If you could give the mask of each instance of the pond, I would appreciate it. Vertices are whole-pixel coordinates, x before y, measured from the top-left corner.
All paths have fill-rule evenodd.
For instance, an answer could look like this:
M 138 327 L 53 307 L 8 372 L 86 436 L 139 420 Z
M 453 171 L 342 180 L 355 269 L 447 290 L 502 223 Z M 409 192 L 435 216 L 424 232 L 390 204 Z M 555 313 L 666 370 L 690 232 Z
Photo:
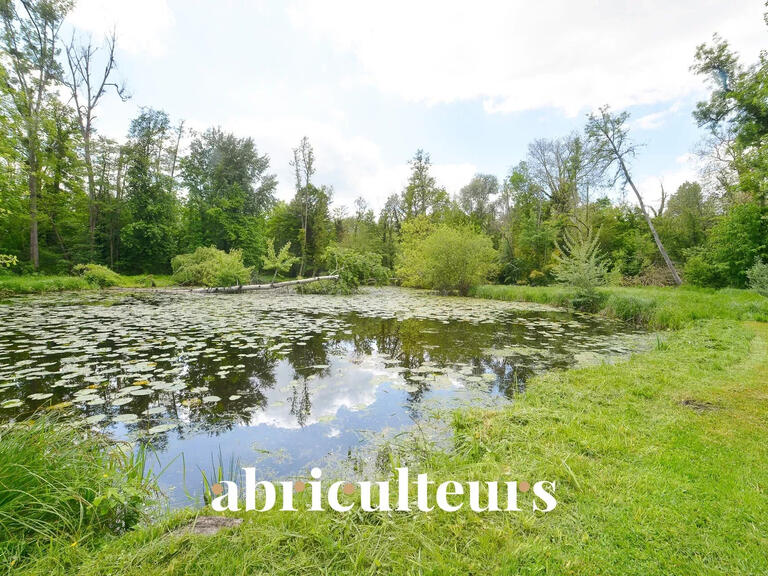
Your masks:
M 352 297 L 301 295 L 286 290 L 226 295 L 142 291 L 63 294 L 13 298 L 0 303 L 0 422 L 21 417 L 41 408 L 57 411 L 123 439 L 149 442 L 164 473 L 160 480 L 174 505 L 183 505 L 200 492 L 200 469 L 211 471 L 212 462 L 256 466 L 262 479 L 275 479 L 307 474 L 309 467 L 371 458 L 366 449 L 452 407 L 463 405 L 501 406 L 523 391 L 531 375 L 546 370 L 608 360 L 648 345 L 648 336 L 617 322 L 539 305 L 436 296 L 403 288 L 368 289 Z

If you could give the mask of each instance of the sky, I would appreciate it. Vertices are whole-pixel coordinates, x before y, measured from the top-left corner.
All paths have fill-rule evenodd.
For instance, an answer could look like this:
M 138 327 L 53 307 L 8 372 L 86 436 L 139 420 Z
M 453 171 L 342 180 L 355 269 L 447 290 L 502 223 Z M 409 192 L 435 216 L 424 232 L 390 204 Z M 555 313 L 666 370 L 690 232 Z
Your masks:
M 317 172 L 313 182 L 334 187 L 334 204 L 350 206 L 361 195 L 377 211 L 390 194 L 402 191 L 409 174 L 408 161 L 419 147 L 430 153 L 437 182 L 454 194 L 478 172 L 504 177 L 512 166 L 525 159 L 528 143 L 537 138 L 557 138 L 582 129 L 588 112 L 604 105 L 631 112 L 631 137 L 642 146 L 632 168 L 641 192 L 652 205 L 658 201 L 661 181 L 668 191 L 697 176 L 696 150 L 704 135 L 690 115 L 697 101 L 707 97 L 706 82 L 689 71 L 697 45 L 710 41 L 715 31 L 730 42 L 748 64 L 756 61 L 766 39 L 762 0 L 604 0 L 408 1 L 366 2 L 359 0 L 79 0 L 62 33 L 67 37 L 74 32 L 98 41 L 114 27 L 117 34 L 118 77 L 125 81 L 132 99 L 124 103 L 111 94 L 98 109 L 97 130 L 111 137 L 124 140 L 130 121 L 142 106 L 164 109 L 173 120 L 198 131 L 214 126 L 254 140 L 260 152 L 269 154 L 271 171 L 279 177 L 277 197 L 288 200 L 293 196 L 292 149 L 306 135 L 315 149 Z

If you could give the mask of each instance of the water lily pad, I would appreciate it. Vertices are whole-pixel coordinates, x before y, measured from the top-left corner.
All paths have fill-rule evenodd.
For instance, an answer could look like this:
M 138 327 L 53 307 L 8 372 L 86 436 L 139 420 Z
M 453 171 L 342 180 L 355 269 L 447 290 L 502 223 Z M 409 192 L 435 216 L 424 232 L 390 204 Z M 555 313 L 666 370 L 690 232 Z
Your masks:
M 220 401 L 221 399 L 220 397 L 213 395 L 209 395 L 211 396 L 206 396 L 202 398 L 202 402 L 205 403 L 215 403 Z
M 136 422 L 140 418 L 135 414 L 128 413 L 117 415 L 114 419 L 115 422 L 126 423 L 132 423 Z
M 156 434 L 168 431 L 173 429 L 178 426 L 175 424 L 161 424 L 163 425 L 158 425 L 151 428 L 146 432 L 149 434 Z

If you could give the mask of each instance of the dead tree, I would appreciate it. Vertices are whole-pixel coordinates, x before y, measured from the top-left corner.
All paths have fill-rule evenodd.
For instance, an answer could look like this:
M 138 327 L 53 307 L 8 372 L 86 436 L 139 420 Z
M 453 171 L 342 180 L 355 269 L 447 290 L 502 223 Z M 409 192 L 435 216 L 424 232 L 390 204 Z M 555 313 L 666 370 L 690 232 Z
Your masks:
M 613 183 L 620 181 L 629 186 L 633 191 L 656 244 L 676 284 L 681 285 L 682 281 L 674 265 L 664 247 L 652 221 L 642 197 L 632 179 L 627 164 L 628 159 L 635 156 L 636 146 L 629 141 L 628 130 L 625 125 L 628 115 L 627 111 L 613 116 L 607 106 L 600 108 L 598 116 L 590 113 L 586 128 L 588 136 L 594 143 L 594 153 L 603 161 L 605 171 L 615 166 L 615 173 L 613 177 Z

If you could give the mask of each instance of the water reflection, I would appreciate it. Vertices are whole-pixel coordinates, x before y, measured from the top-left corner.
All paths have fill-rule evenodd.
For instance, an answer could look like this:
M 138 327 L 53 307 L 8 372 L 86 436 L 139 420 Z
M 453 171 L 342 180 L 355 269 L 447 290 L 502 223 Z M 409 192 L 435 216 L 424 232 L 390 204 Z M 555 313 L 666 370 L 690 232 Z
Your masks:
M 301 472 L 327 454 L 347 452 L 366 440 L 363 431 L 400 430 L 433 406 L 453 402 L 500 403 L 522 391 L 531 374 L 542 370 L 569 366 L 579 361 L 626 353 L 638 344 L 638 335 L 616 323 L 532 305 L 437 297 L 405 290 L 385 289 L 350 297 L 302 296 L 290 293 L 228 295 L 158 294 L 98 294 L 16 298 L 0 305 L 0 419 L 20 417 L 40 408 L 61 411 L 125 438 L 141 438 L 154 444 L 166 462 L 183 451 L 188 468 L 205 467 L 216 451 L 262 467 L 263 474 L 286 475 Z M 179 486 L 182 476 L 180 465 L 173 464 L 165 478 L 166 484 Z

